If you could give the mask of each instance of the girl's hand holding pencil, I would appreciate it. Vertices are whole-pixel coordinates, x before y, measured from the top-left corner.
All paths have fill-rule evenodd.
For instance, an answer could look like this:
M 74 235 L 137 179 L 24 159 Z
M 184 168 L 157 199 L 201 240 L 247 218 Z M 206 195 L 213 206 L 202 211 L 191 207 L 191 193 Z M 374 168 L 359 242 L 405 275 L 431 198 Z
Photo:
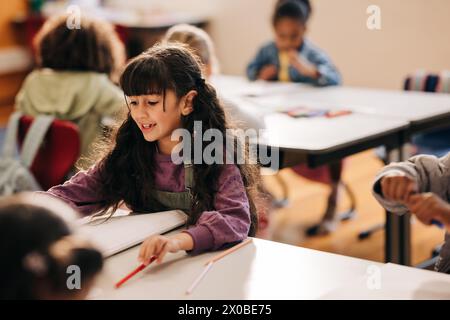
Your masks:
M 228 255 L 243 247 L 252 242 L 252 238 L 247 238 L 247 239 L 236 245 L 222 252 L 210 259 L 205 263 L 205 267 L 202 272 L 194 281 L 191 286 L 187 289 L 186 294 L 191 294 L 195 288 L 201 281 L 214 264 L 216 262 Z M 153 255 L 146 263 L 142 263 L 135 269 L 114 285 L 116 289 L 120 288 L 121 286 L 135 275 L 145 269 L 151 263 L 158 259 L 157 255 Z M 156 238 L 167 238 L 162 240 L 165 241 L 170 237 L 157 236 L 146 239 L 150 242 L 153 241 L 157 242 L 160 241 Z M 187 234 L 181 233 L 174 236 L 174 238 L 178 237 L 190 236 Z
M 146 239 L 141 245 L 139 254 L 138 259 L 141 263 L 145 265 L 149 264 L 153 256 L 157 256 L 156 260 L 158 264 L 161 263 L 164 257 L 168 252 L 175 253 L 181 250 L 185 250 L 187 251 L 193 249 L 193 240 L 191 236 L 187 233 L 182 232 L 173 236 L 164 236 L 160 235 L 152 236 Z
M 153 256 L 150 261 L 147 265 L 141 264 L 135 269 L 115 284 L 115 288 L 117 289 L 121 287 L 121 286 L 135 275 L 146 268 L 146 266 L 156 260 L 156 256 Z
M 167 252 L 174 253 L 181 250 L 191 250 L 193 247 L 193 241 L 191 236 L 186 233 L 180 233 L 169 237 L 160 235 L 152 236 L 146 239 L 141 246 L 138 258 L 140 265 L 130 273 L 118 282 L 116 283 L 115 288 L 117 289 L 130 279 L 135 275 L 143 270 L 154 261 L 160 264 Z

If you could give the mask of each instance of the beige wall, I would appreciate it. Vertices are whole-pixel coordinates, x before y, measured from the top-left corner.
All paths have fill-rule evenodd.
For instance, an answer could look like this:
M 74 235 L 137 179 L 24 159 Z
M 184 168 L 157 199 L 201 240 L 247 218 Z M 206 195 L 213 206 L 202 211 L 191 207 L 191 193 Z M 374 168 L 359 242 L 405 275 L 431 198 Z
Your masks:
M 342 73 L 346 85 L 364 86 L 396 89 L 401 87 L 402 80 L 407 73 L 418 68 L 423 68 L 433 71 L 450 68 L 450 0 L 312 0 L 314 11 L 309 27 L 309 38 L 329 53 Z M 154 5 L 170 10 L 185 11 L 211 15 L 210 33 L 216 45 L 223 72 L 233 74 L 244 74 L 245 66 L 263 42 L 272 38 L 270 19 L 275 0 L 128 0 L 126 4 Z M 24 10 L 24 0 L 0 1 L 0 47 L 16 45 L 8 21 L 12 15 Z M 367 15 L 366 8 L 371 4 L 379 5 L 381 9 L 382 29 L 378 31 L 369 31 L 366 26 Z
M 446 0 L 312 0 L 314 12 L 309 27 L 309 38 L 329 53 L 342 73 L 346 85 L 364 86 L 396 89 L 401 87 L 404 76 L 410 71 L 421 68 L 433 71 L 450 68 L 450 1 Z M 248 61 L 262 42 L 271 38 L 270 16 L 274 0 L 213 0 L 208 2 L 216 3 L 217 7 L 212 19 L 210 31 L 216 43 L 223 73 L 242 74 Z M 366 26 L 367 14 L 366 9 L 371 3 L 381 7 L 382 28 L 378 31 L 369 31 Z

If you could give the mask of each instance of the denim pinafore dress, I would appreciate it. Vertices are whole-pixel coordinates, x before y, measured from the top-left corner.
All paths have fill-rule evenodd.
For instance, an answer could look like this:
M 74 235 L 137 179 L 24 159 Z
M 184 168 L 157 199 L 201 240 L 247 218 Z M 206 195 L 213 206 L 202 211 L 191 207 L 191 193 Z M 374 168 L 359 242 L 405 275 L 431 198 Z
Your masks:
M 190 213 L 193 203 L 192 186 L 193 188 L 193 175 L 194 171 L 193 164 L 184 163 L 184 167 L 185 179 L 184 178 L 185 186 L 185 190 L 180 192 L 174 192 L 154 190 L 154 197 L 158 202 L 169 210 L 182 210 L 186 213 Z

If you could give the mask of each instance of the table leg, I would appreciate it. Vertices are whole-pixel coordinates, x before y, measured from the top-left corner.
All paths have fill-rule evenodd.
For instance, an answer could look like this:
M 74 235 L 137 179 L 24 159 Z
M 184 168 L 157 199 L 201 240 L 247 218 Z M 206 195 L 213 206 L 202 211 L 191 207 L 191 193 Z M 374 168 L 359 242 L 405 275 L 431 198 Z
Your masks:
M 409 266 L 411 263 L 411 238 L 410 215 L 409 213 L 402 215 L 393 214 L 386 211 L 385 236 L 385 261 Z M 405 140 L 403 136 L 399 136 L 399 142 L 398 155 L 394 158 L 388 149 L 388 162 L 397 161 L 404 161 L 405 157 L 404 152 L 404 144 Z

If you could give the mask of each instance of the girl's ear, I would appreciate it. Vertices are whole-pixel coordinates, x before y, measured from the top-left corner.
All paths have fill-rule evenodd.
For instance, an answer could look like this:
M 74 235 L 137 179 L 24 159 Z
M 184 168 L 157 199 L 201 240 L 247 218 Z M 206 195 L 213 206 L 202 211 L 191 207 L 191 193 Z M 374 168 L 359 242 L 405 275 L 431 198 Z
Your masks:
M 184 103 L 182 103 L 181 108 L 181 114 L 185 116 L 189 115 L 193 110 L 193 101 L 194 99 L 197 95 L 198 94 L 196 90 L 190 90 L 184 97 Z

